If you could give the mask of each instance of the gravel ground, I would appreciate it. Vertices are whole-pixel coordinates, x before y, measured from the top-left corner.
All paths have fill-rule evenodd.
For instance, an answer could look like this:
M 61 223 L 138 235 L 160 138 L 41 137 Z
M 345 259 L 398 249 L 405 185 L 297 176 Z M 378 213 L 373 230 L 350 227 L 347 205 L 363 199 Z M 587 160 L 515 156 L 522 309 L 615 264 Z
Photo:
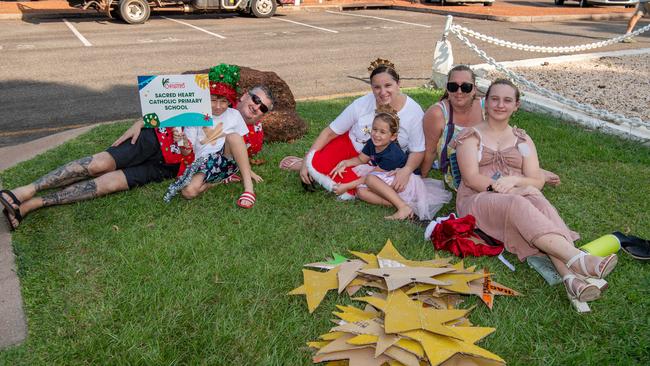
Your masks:
M 639 117 L 644 121 L 650 121 L 650 54 L 620 57 L 601 57 L 597 59 L 558 64 L 548 64 L 532 67 L 524 67 L 512 68 L 513 71 L 522 75 L 528 80 L 540 86 L 582 103 L 590 104 L 597 108 L 619 113 L 629 117 Z M 491 71 L 485 78 L 492 80 L 502 75 L 498 72 Z

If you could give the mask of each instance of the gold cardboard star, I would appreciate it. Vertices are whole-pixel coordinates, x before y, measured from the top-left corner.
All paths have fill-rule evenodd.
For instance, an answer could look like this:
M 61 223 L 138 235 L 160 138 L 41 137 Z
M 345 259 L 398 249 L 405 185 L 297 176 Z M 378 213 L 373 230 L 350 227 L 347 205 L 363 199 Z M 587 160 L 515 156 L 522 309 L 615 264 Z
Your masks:
M 363 260 L 363 261 L 367 263 L 367 264 L 364 268 L 364 269 L 368 269 L 379 268 L 379 266 L 377 258 L 374 254 L 369 254 L 361 252 L 353 251 L 348 251 L 352 254 Z
M 326 333 L 318 337 L 321 339 L 325 341 L 330 341 L 339 338 L 345 334 L 345 332 L 341 332 L 331 331 L 328 333 Z
M 403 332 L 416 329 L 425 329 L 432 332 L 450 337 L 458 338 L 461 336 L 454 332 L 453 328 L 444 325 L 444 323 L 463 317 L 467 314 L 468 310 L 453 309 L 455 310 L 439 310 L 431 308 L 425 308 L 421 302 L 412 300 L 403 292 L 399 290 L 391 292 L 386 300 L 374 297 L 369 297 L 355 298 L 355 300 L 366 302 L 383 311 L 385 315 L 385 332 L 389 334 Z
M 389 267 L 389 268 L 400 267 L 404 267 L 403 261 L 407 261 L 396 249 L 393 245 L 390 239 L 388 239 L 385 245 L 382 249 L 377 255 L 378 262 L 380 268 L 384 268 Z
M 381 366 L 391 361 L 390 357 L 383 355 L 379 357 L 375 358 L 374 353 L 371 347 L 366 347 L 366 348 L 346 350 L 347 351 L 334 352 L 321 355 L 317 355 L 313 357 L 313 362 L 316 363 L 335 360 L 349 360 L 348 366 Z
M 341 312 L 333 312 L 333 314 L 346 322 L 351 323 L 369 320 L 378 317 L 379 315 L 378 313 L 374 312 L 365 311 L 352 306 L 345 306 L 337 305 L 337 308 L 341 310 Z
M 385 310 L 384 308 L 385 320 L 384 328 L 386 333 L 400 333 L 411 330 L 420 329 L 424 329 L 431 332 L 449 337 L 460 338 L 460 336 L 450 327 L 443 325 L 445 323 L 463 317 L 467 314 L 467 310 L 453 309 L 455 310 L 439 310 L 431 308 L 425 308 L 420 301 L 413 301 L 403 291 L 394 291 L 388 295 Z
M 324 298 L 328 290 L 334 289 L 338 289 L 338 282 L 337 278 L 338 268 L 335 268 L 326 272 L 320 272 L 303 269 L 304 283 L 305 291 L 309 312 L 312 313 L 318 306 Z
M 321 355 L 329 353 L 349 350 L 362 348 L 366 348 L 366 345 L 362 346 L 353 345 L 348 343 L 348 339 L 349 340 L 355 337 L 355 334 L 347 333 L 332 341 L 317 351 L 316 355 Z
M 386 268 L 362 270 L 358 272 L 383 278 L 390 292 L 401 287 L 414 282 L 431 284 L 436 285 L 448 285 L 452 283 L 441 280 L 432 278 L 434 276 L 439 276 L 443 274 L 454 270 L 451 268 L 437 268 L 415 267 L 403 267 L 399 268 Z
M 348 343 L 355 344 L 362 344 L 368 340 L 371 344 L 375 344 L 375 356 L 378 356 L 383 353 L 387 349 L 399 341 L 400 337 L 397 335 L 389 335 L 385 333 L 383 323 L 380 319 L 376 318 L 372 319 L 359 321 L 338 326 L 332 329 L 336 331 L 347 332 L 360 335 L 348 341 Z
M 306 291 L 305 286 L 304 284 L 294 289 L 287 294 L 289 295 L 306 295 Z
M 420 342 L 425 351 L 430 364 L 434 366 L 440 364 L 450 358 L 454 355 L 459 353 L 485 359 L 496 361 L 502 363 L 506 362 L 498 356 L 488 351 L 469 342 L 435 334 L 422 330 L 416 330 L 403 333 L 404 336 L 411 338 Z M 486 331 L 480 330 L 479 333 Z M 472 339 L 477 338 L 474 335 Z M 466 333 L 464 336 L 468 336 Z

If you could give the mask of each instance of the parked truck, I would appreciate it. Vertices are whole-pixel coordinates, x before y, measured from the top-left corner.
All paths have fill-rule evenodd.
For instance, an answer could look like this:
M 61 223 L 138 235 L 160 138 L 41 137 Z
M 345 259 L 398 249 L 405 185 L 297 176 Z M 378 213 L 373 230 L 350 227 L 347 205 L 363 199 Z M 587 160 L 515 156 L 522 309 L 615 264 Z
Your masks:
M 152 10 L 163 8 L 168 9 L 176 9 L 187 13 L 196 12 L 212 12 L 216 11 L 227 12 L 237 12 L 241 14 L 249 14 L 258 18 L 264 18 L 274 16 L 277 6 L 294 5 L 294 0 L 67 0 L 72 6 L 84 9 L 93 9 L 105 14 L 111 18 L 120 18 L 130 24 L 140 24 L 146 22 L 149 18 Z

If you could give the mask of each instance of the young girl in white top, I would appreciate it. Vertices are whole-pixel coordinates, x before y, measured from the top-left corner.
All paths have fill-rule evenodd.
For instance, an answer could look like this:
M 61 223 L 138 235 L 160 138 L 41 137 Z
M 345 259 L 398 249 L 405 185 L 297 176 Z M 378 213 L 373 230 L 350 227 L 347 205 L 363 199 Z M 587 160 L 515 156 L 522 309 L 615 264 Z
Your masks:
M 415 214 L 422 220 L 430 220 L 442 206 L 452 198 L 450 192 L 445 191 L 442 182 L 429 179 L 423 179 L 418 175 L 412 173 L 404 190 L 398 193 L 392 186 L 397 171 L 405 167 L 407 160 L 407 156 L 398 145 L 399 118 L 395 110 L 386 104 L 378 107 L 372 124 L 371 137 L 364 146 L 361 153 L 356 157 L 342 161 L 330 172 L 330 176 L 335 177 L 342 174 L 349 167 L 353 167 L 355 172 L 360 178 L 348 183 L 336 184 L 334 188 L 335 193 L 342 194 L 351 189 L 357 188 L 357 194 L 359 198 L 369 203 L 396 207 L 398 212 L 384 218 L 391 220 L 398 220 L 408 218 Z
M 239 171 L 238 166 L 233 158 L 225 150 L 225 136 L 232 133 L 244 136 L 248 133 L 248 129 L 239 111 L 228 107 L 229 102 L 223 95 L 212 95 L 212 125 L 203 127 L 186 127 L 183 132 L 174 132 L 174 139 L 181 142 L 181 153 L 187 155 L 193 150 L 195 155 L 195 159 L 191 166 L 173 183 L 169 187 L 163 199 L 168 203 L 180 191 L 183 196 L 188 199 L 194 198 L 216 184 L 224 181 Z M 251 172 L 252 178 L 258 182 L 258 177 Z

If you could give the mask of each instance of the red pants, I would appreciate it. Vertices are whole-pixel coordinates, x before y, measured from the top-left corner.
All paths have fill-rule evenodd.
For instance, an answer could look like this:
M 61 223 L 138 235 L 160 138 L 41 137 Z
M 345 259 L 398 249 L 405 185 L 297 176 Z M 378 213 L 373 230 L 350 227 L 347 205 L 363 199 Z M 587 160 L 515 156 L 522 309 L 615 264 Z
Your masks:
M 351 182 L 359 178 L 351 167 L 346 168 L 341 176 L 332 177 L 328 175 L 336 166 L 340 162 L 344 160 L 356 157 L 359 155 L 351 141 L 347 132 L 331 140 L 325 147 L 315 153 L 311 163 L 313 168 L 323 176 L 313 176 L 315 180 L 326 188 L 331 187 L 332 183 L 346 183 Z M 348 192 L 354 195 L 354 189 Z

